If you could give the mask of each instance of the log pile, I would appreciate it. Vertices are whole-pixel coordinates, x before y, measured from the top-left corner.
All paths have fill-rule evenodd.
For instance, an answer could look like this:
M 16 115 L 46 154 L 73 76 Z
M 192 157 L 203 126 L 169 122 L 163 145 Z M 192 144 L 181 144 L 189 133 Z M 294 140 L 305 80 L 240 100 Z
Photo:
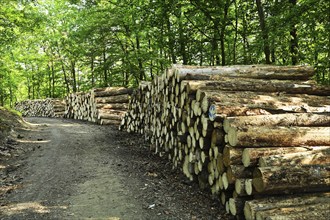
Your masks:
M 329 191 L 330 183 L 329 167 L 330 125 L 330 87 L 317 85 L 312 81 L 307 81 L 313 74 L 313 70 L 307 66 L 291 67 L 258 66 L 209 67 L 174 66 L 151 82 L 143 82 L 131 97 L 128 111 L 121 122 L 120 130 L 142 133 L 150 143 L 150 149 L 161 156 L 167 156 L 172 162 L 174 168 L 179 167 L 189 179 L 198 181 L 202 188 L 208 188 L 217 197 L 230 213 L 240 218 L 253 219 L 274 219 L 279 212 L 283 218 L 288 217 L 298 219 L 302 206 L 286 202 L 281 203 L 282 199 L 299 200 L 301 196 L 306 200 L 312 200 L 313 196 L 318 197 Z M 316 216 L 315 209 L 325 210 L 329 207 L 330 199 L 326 196 L 323 204 L 315 203 L 305 203 L 306 209 L 315 210 L 310 214 Z M 248 208 L 250 203 L 256 204 L 263 201 L 273 204 L 266 209 Z
M 83 120 L 94 122 L 96 122 L 102 125 L 119 125 L 121 121 L 122 117 L 128 108 L 128 103 L 131 94 L 133 90 L 128 88 L 120 87 L 109 87 L 105 88 L 99 88 L 93 89 L 89 92 L 85 93 L 73 93 L 66 97 L 66 101 L 65 112 L 64 117 L 69 118 Z
M 65 105 L 64 100 L 47 98 L 48 99 L 38 100 L 27 100 L 20 102 L 16 103 L 15 108 L 17 111 L 21 112 L 23 117 L 63 117 L 65 109 Z

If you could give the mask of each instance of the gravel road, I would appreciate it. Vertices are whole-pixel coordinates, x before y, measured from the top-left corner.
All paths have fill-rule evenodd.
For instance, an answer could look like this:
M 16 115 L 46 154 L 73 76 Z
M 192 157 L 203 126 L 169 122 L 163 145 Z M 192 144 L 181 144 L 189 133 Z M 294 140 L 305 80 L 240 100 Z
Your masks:
M 218 202 L 210 198 L 209 192 L 202 192 L 195 183 L 190 183 L 184 178 L 179 170 L 172 170 L 167 160 L 154 155 L 149 151 L 146 143 L 138 136 L 118 131 L 114 126 L 101 126 L 89 123 L 62 119 L 36 118 L 28 118 L 27 121 L 33 124 L 32 129 L 19 131 L 18 143 L 21 148 L 26 149 L 24 154 L 19 156 L 9 165 L 16 168 L 7 172 L 7 176 L 19 179 L 16 189 L 8 192 L 1 201 L 0 214 L 1 219 L 104 219 L 111 220 L 170 219 L 229 219 L 224 213 Z

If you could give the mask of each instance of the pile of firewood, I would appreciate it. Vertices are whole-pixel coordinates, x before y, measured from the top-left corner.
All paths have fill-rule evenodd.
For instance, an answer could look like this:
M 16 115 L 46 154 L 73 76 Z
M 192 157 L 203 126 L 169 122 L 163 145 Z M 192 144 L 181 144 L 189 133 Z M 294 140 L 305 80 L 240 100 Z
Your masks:
M 22 113 L 22 116 L 27 117 L 63 117 L 65 109 L 65 105 L 63 101 L 64 100 L 57 99 L 53 99 L 47 98 L 49 99 L 37 100 L 27 100 L 20 102 L 16 103 L 15 108 L 18 111 Z
M 131 94 L 133 90 L 128 88 L 120 87 L 109 87 L 107 88 L 99 88 L 93 89 L 89 92 L 85 93 L 73 93 L 66 97 L 65 117 L 70 118 L 89 121 L 96 122 L 102 125 L 119 125 L 121 121 L 122 117 L 127 110 L 128 102 Z
M 151 83 L 143 82 L 131 97 L 128 110 L 119 129 L 143 134 L 150 143 L 150 148 L 160 155 L 168 157 L 173 163 L 173 167 L 181 167 L 184 174 L 191 180 L 198 180 L 201 187 L 208 188 L 216 196 L 231 214 L 248 219 L 271 219 L 279 213 L 289 216 L 297 214 L 305 205 L 305 211 L 313 208 L 323 210 L 330 207 L 330 198 L 328 194 L 307 195 L 307 193 L 329 192 L 330 184 L 329 166 L 330 126 L 330 112 L 329 87 L 316 85 L 313 81 L 307 81 L 314 73 L 312 68 L 304 66 L 294 67 L 254 66 L 208 67 L 174 66 L 164 74 L 154 79 Z M 323 198 L 323 203 L 319 204 L 315 197 Z M 311 211 L 313 217 L 323 217 Z M 305 203 L 292 201 L 310 201 Z

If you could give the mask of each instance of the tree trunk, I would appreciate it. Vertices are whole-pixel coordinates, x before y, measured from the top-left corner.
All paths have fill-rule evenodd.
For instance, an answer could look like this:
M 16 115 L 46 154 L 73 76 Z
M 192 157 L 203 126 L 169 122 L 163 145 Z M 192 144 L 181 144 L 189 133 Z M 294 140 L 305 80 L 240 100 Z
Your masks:
M 295 153 L 286 154 L 280 155 L 276 155 L 264 156 L 259 159 L 259 167 L 282 166 L 308 165 L 315 165 L 330 164 L 330 147 L 328 148 L 317 151 L 311 151 Z
M 238 165 L 242 164 L 242 155 L 243 149 L 239 148 L 235 148 L 230 146 L 225 146 L 225 147 L 223 151 L 223 162 L 226 167 L 228 167 L 230 165 Z
M 228 133 L 228 142 L 231 146 L 236 147 L 288 147 L 311 146 L 330 146 L 330 127 L 264 127 L 266 126 L 252 127 L 253 126 L 236 129 L 231 127 Z
M 325 203 L 314 204 L 288 207 L 271 209 L 271 210 L 260 211 L 256 213 L 256 220 L 261 220 L 265 219 L 270 220 L 284 220 L 282 219 L 300 220 L 304 219 L 306 220 L 310 219 L 327 220 L 329 219 L 330 201 Z
M 297 207 L 305 205 L 320 204 L 329 204 L 330 200 L 330 194 L 328 193 L 321 193 L 317 194 L 295 195 L 290 196 L 274 197 L 267 197 L 263 199 L 259 199 L 248 201 L 247 200 L 244 206 L 244 214 L 246 219 L 248 220 L 252 220 L 256 219 L 256 213 L 268 210 L 270 210 L 278 208 L 293 207 Z
M 309 83 L 309 84 L 296 81 L 271 80 L 251 79 L 233 78 L 229 77 L 224 77 L 220 80 L 206 81 L 198 81 L 194 82 L 196 90 L 197 89 L 225 91 L 232 91 L 236 92 L 241 91 L 248 92 L 246 91 L 257 92 L 277 93 L 298 94 L 303 94 L 323 96 L 328 96 L 330 93 L 330 87 L 326 86 L 318 85 L 314 83 Z M 189 89 L 191 90 L 193 83 L 191 84 Z
M 129 95 L 127 94 L 124 94 L 120 95 L 105 97 L 99 97 L 95 98 L 95 102 L 98 104 L 116 103 L 127 103 L 129 100 Z
M 254 79 L 266 79 L 289 80 L 307 80 L 314 76 L 314 69 L 309 66 L 279 66 L 257 65 L 242 65 L 219 67 L 220 66 L 210 67 L 206 67 L 186 66 L 178 66 L 174 66 L 177 76 L 181 80 L 222 80 L 223 77 L 253 78 Z
M 95 88 L 93 91 L 95 97 L 105 97 L 118 95 L 127 94 L 131 94 L 133 93 L 133 89 L 129 88 L 121 87 L 109 87 L 105 88 Z
M 246 116 L 228 117 L 224 119 L 223 124 L 224 132 L 228 132 L 229 128 L 232 127 L 259 126 L 302 126 L 307 127 L 322 126 L 326 126 L 330 124 L 330 118 L 328 114 L 324 114 L 302 113 L 286 113 L 288 114 L 265 115 L 250 116 Z
M 325 192 L 330 190 L 330 167 L 326 165 L 306 165 L 304 166 L 287 166 L 265 167 L 256 168 L 253 174 L 253 185 L 257 192 L 261 192 L 267 194 L 273 193 L 278 194 L 286 194 L 296 192 L 310 192 L 314 191 L 319 192 L 323 191 Z
M 262 0 L 256 0 L 256 4 L 259 18 L 259 22 L 261 30 L 262 35 L 264 52 L 265 56 L 265 60 L 266 64 L 270 64 L 271 63 L 270 58 L 270 50 L 269 43 L 268 30 L 266 26 L 265 15 L 261 1 Z
M 298 45 L 297 30 L 296 25 L 294 22 L 291 26 L 290 35 L 291 36 L 290 41 L 290 49 L 292 65 L 297 65 L 297 64 L 299 60 L 298 53 Z M 297 0 L 289 0 L 290 3 L 292 8 L 295 8 L 297 3 Z M 292 20 L 294 20 L 293 18 Z
M 264 157 L 275 155 L 279 156 L 281 155 L 294 153 L 305 152 L 317 152 L 328 148 L 328 146 L 322 146 L 320 147 L 295 147 L 275 148 L 246 148 L 243 150 L 242 157 L 242 162 L 245 167 L 253 167 L 258 165 L 259 159 L 259 158 Z

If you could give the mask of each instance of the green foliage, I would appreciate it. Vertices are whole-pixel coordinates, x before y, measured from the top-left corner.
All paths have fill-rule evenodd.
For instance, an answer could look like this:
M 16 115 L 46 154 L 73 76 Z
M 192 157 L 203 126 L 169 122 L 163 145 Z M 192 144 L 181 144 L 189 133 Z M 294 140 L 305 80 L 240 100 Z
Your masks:
M 255 1 L 231 0 L 149 0 L 145 1 L 131 0 L 56 0 L 45 0 L 25 1 L 3 0 L 0 5 L 0 105 L 13 105 L 15 101 L 27 98 L 62 97 L 71 92 L 88 90 L 93 87 L 114 86 L 137 86 L 140 81 L 152 79 L 172 63 L 179 63 L 195 65 L 219 65 L 252 64 L 269 62 L 277 65 L 306 64 L 314 66 L 317 72 L 316 79 L 321 83 L 330 84 L 330 44 L 329 33 L 330 23 L 329 18 L 330 2 L 326 0 L 296 0 L 279 1 L 262 0 L 259 9 Z M 262 8 L 263 18 L 257 11 Z

